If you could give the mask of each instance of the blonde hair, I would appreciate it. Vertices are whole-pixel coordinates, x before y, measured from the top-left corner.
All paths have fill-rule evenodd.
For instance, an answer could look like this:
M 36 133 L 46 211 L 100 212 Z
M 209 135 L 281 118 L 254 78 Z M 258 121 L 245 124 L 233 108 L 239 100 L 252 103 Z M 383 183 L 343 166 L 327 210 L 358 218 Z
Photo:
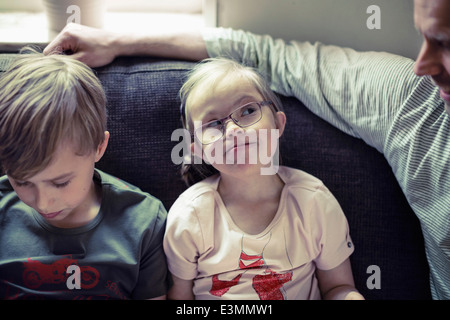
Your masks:
M 84 64 L 67 56 L 61 55 L 50 55 L 46 56 L 40 53 L 35 52 L 19 56 L 0 79 L 0 163 L 7 174 L 18 179 L 24 179 L 36 174 L 48 166 L 57 147 L 63 142 L 68 140 L 78 146 L 77 154 L 84 155 L 94 151 L 105 138 L 106 122 L 106 97 L 100 82 L 91 69 Z
M 209 92 L 208 87 L 211 88 L 215 86 L 217 82 L 229 76 L 238 76 L 243 77 L 249 81 L 261 95 L 264 100 L 272 101 L 272 110 L 274 114 L 278 111 L 282 111 L 282 105 L 280 100 L 276 94 L 271 90 L 269 84 L 261 74 L 255 69 L 226 58 L 212 58 L 204 60 L 195 66 L 189 73 L 187 79 L 181 88 L 179 93 L 181 102 L 181 120 L 184 128 L 189 130 L 193 136 L 192 130 L 193 126 L 187 110 L 189 109 L 188 103 L 189 96 L 198 88 L 202 86 L 202 90 Z M 181 174 L 183 180 L 188 186 L 201 179 L 203 179 L 218 172 L 214 167 L 205 163 L 203 160 L 201 164 L 194 164 L 191 160 L 191 164 L 182 163 Z

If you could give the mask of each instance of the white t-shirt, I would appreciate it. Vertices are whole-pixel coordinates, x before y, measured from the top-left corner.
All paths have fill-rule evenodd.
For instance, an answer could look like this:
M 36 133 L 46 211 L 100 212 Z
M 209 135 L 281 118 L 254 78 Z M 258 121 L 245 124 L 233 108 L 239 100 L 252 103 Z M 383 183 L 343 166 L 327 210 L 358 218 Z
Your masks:
M 349 234 L 348 224 L 340 206 L 334 197 L 320 180 L 302 171 L 280 166 L 278 174 L 285 184 L 280 199 L 278 210 L 274 218 L 264 231 L 256 235 L 247 234 L 235 225 L 217 190 L 220 176 L 216 175 L 196 184 L 181 194 L 170 210 L 168 215 L 164 246 L 170 271 L 178 278 L 194 281 L 193 291 L 196 299 L 236 299 L 240 300 L 259 299 L 263 300 L 290 299 L 321 299 L 315 272 L 316 268 L 327 270 L 337 267 L 350 256 L 354 249 Z

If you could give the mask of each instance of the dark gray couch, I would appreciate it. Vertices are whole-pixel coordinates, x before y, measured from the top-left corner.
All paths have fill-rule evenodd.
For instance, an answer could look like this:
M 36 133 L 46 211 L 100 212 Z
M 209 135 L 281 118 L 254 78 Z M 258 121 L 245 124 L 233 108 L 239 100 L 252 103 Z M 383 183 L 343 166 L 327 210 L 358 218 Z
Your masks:
M 356 286 L 367 299 L 430 299 L 428 267 L 426 262 L 423 241 L 419 223 L 404 197 L 387 163 L 381 154 L 361 141 L 344 134 L 308 111 L 301 102 L 293 98 L 281 97 L 287 117 L 287 127 L 281 142 L 282 164 L 306 171 L 321 179 L 339 201 L 349 221 L 351 233 L 356 249 L 351 257 Z M 179 141 L 171 141 L 171 134 L 175 129 L 180 128 L 178 91 L 183 82 L 186 72 L 194 65 L 190 62 L 163 60 L 148 58 L 118 58 L 110 65 L 96 69 L 106 91 L 108 102 L 110 141 L 106 154 L 98 164 L 98 168 L 132 183 L 162 200 L 168 210 L 177 197 L 186 187 L 179 177 L 178 168 L 171 160 L 171 150 Z M 373 284 L 374 271 L 369 267 L 374 265 L 379 267 L 380 288 L 370 289 L 366 283 Z M 13 55 L 0 55 L 0 72 L 4 70 Z

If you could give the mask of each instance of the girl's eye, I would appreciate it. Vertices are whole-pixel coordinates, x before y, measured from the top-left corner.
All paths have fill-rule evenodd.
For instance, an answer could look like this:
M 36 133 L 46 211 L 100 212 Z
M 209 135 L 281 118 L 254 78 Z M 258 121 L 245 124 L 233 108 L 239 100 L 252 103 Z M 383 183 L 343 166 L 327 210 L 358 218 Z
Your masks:
M 216 128 L 221 126 L 222 124 L 222 122 L 218 120 L 217 121 L 213 121 L 206 124 L 205 126 L 208 128 Z
M 256 113 L 256 107 L 252 106 L 249 106 L 245 108 L 242 111 L 242 112 L 241 116 L 245 116 L 253 114 L 255 111 Z
M 68 182 L 60 183 L 54 183 L 54 186 L 57 188 L 63 188 L 67 186 L 70 182 L 70 180 L 66 181 Z

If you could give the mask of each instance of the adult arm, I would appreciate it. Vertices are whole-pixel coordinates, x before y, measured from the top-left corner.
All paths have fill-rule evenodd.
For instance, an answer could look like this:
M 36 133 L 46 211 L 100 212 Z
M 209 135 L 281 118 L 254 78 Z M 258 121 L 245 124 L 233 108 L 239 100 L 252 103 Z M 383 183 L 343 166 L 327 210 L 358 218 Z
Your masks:
M 197 61 L 208 57 L 203 39 L 200 31 L 194 31 L 163 33 L 159 32 L 141 34 L 137 33 L 125 34 L 116 33 L 100 29 L 93 28 L 77 24 L 71 23 L 66 26 L 48 46 L 44 50 L 44 54 L 57 53 L 64 52 L 73 55 L 74 58 L 83 62 L 92 67 L 97 67 L 105 65 L 111 62 L 118 56 L 155 56 L 178 59 Z

